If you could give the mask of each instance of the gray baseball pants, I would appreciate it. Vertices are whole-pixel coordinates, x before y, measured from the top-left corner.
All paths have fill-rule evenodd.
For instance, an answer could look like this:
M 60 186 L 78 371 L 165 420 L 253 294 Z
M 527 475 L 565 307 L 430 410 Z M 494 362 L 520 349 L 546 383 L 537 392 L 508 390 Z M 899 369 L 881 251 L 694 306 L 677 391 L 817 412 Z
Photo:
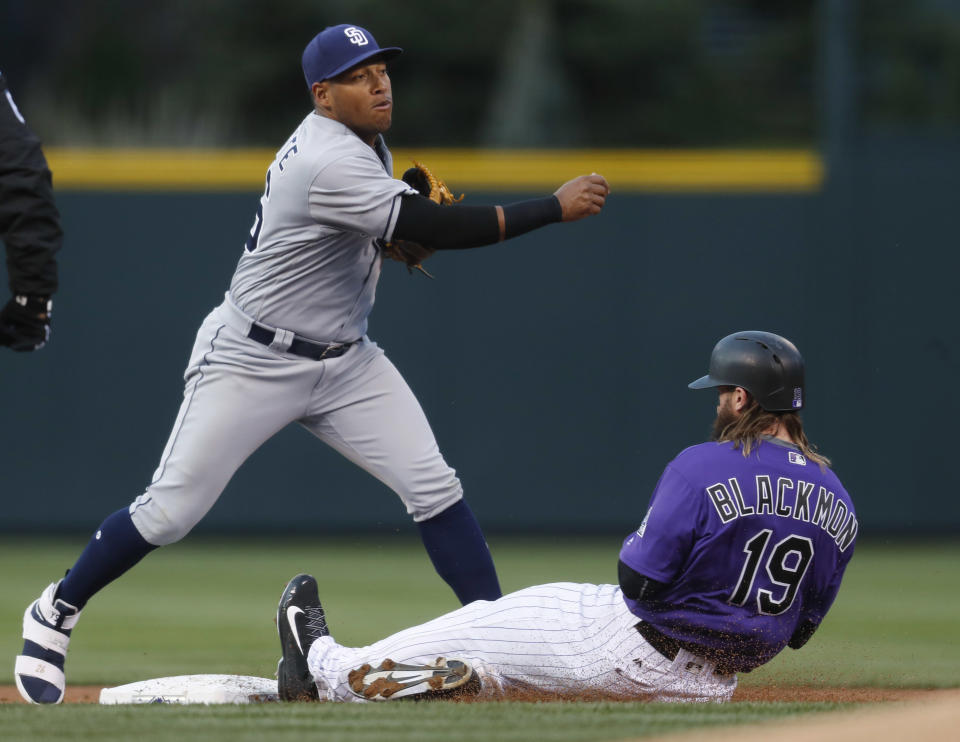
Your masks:
M 207 316 L 199 330 L 185 374 L 184 399 L 150 486 L 130 505 L 131 520 L 149 544 L 166 545 L 182 538 L 208 513 L 239 466 L 267 440 L 291 422 L 296 422 L 395 491 L 415 521 L 430 519 L 462 498 L 462 484 L 440 454 L 433 432 L 414 394 L 381 349 L 366 336 L 341 356 L 320 361 L 299 357 L 258 343 L 245 337 L 252 321 L 227 299 Z

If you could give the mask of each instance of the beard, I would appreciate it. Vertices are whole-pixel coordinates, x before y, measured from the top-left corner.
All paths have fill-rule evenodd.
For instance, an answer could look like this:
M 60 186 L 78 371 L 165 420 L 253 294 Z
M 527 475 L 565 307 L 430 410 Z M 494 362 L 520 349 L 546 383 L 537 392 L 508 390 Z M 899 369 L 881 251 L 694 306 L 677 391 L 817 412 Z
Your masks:
M 710 440 L 715 441 L 719 441 L 723 433 L 730 425 L 736 421 L 737 415 L 733 410 L 731 405 L 727 404 L 722 406 L 718 411 L 712 427 L 712 432 Z

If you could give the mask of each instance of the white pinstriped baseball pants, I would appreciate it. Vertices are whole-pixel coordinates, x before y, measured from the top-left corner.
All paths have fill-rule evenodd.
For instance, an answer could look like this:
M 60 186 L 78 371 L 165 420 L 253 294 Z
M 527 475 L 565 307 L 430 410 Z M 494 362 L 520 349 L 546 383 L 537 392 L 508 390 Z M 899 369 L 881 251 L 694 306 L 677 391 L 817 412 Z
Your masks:
M 423 624 L 399 632 L 366 647 L 352 648 L 338 645 L 332 637 L 323 637 L 310 646 L 308 665 L 317 682 L 323 700 L 365 702 L 351 692 L 346 679 L 350 671 L 366 663 L 375 666 L 388 657 L 398 663 L 430 664 L 440 657 L 463 659 L 471 662 L 482 680 L 482 697 L 498 698 L 513 689 L 531 688 L 548 693 L 613 696 L 662 701 L 729 701 L 737 685 L 736 675 L 714 673 L 714 664 L 682 650 L 672 662 L 655 651 L 635 629 L 639 619 L 629 612 L 617 585 L 554 583 L 525 588 L 494 601 L 477 601 Z

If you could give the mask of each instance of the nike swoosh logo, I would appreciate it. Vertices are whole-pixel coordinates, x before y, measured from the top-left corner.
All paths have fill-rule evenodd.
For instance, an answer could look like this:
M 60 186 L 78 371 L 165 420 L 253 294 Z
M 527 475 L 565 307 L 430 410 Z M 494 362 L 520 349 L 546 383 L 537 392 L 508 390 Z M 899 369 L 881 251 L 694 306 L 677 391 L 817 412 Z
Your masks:
M 295 619 L 298 614 L 302 614 L 303 610 L 296 606 L 289 606 L 286 612 L 286 618 L 293 634 L 293 636 L 302 655 L 303 652 L 302 645 L 299 636 Z
M 371 673 L 365 676 L 365 681 L 369 684 L 377 680 L 383 680 L 387 682 L 393 682 L 403 684 L 411 681 L 422 682 L 428 679 L 433 674 L 421 673 L 417 672 L 405 675 L 396 675 L 392 672 Z

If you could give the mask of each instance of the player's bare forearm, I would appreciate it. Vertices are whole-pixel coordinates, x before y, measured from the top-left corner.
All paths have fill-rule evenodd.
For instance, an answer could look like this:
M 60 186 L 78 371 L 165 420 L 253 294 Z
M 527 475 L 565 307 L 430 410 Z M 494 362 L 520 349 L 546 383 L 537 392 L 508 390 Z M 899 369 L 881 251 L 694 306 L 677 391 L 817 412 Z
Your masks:
M 562 185 L 554 194 L 560 203 L 563 213 L 562 222 L 574 221 L 600 213 L 610 192 L 609 185 L 603 176 L 595 174 L 580 176 Z

